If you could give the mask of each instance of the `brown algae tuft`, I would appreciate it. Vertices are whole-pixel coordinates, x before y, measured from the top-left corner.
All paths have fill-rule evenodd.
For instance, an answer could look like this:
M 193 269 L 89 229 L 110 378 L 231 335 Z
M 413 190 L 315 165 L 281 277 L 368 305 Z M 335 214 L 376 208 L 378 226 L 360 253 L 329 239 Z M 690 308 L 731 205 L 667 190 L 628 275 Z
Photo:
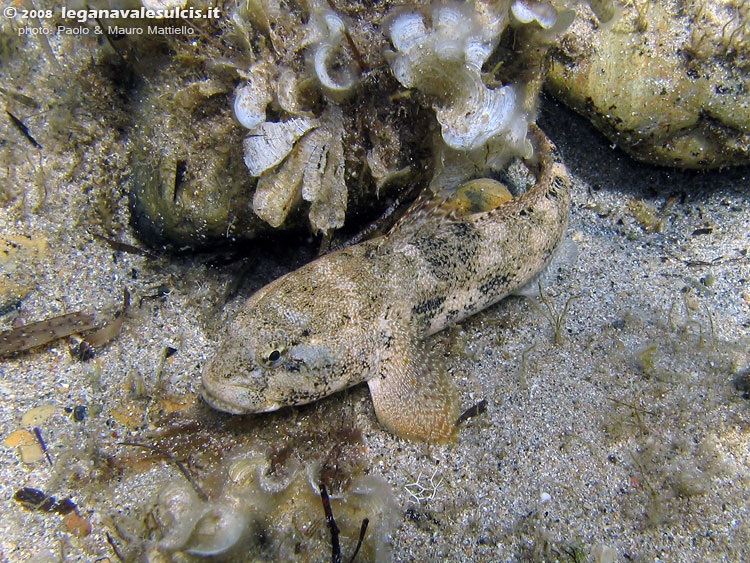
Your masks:
M 661 233 L 663 229 L 664 223 L 663 219 L 659 215 L 659 211 L 652 205 L 643 201 L 633 200 L 628 205 L 628 209 L 641 227 L 645 233 Z

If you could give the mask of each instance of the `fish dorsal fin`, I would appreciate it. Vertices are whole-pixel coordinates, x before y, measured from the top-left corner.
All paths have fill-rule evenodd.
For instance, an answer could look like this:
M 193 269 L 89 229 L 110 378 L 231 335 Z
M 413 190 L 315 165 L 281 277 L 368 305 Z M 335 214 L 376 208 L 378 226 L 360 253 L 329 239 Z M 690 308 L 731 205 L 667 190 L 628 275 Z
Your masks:
M 417 234 L 423 235 L 440 231 L 457 222 L 458 218 L 455 207 L 450 203 L 455 194 L 443 195 L 436 194 L 428 189 L 421 193 L 400 219 L 394 225 L 383 239 L 383 244 L 392 249 L 397 249 L 415 238 Z
M 413 240 L 418 233 L 422 236 L 439 232 L 460 221 L 461 217 L 493 210 L 512 200 L 513 196 L 503 184 L 488 178 L 480 178 L 466 182 L 454 191 L 435 193 L 428 189 L 423 191 L 387 234 L 384 243 L 390 248 L 399 248 L 406 242 Z

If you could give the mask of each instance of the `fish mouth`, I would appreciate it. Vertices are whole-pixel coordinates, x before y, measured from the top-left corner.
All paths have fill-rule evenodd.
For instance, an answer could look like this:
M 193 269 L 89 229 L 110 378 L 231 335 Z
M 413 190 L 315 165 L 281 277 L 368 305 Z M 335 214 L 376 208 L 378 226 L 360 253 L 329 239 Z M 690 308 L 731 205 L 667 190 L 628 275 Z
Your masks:
M 244 406 L 240 406 L 235 402 L 230 402 L 220 397 L 227 395 L 227 389 L 231 390 L 231 387 L 220 386 L 219 393 L 213 390 L 203 381 L 201 390 L 201 394 L 204 400 L 210 407 L 223 412 L 239 415 L 261 413 L 274 411 L 280 409 L 283 405 L 278 403 L 264 404 L 258 404 L 250 407 Z M 237 390 L 241 390 L 242 386 L 237 386 Z
M 214 409 L 232 414 L 248 414 L 253 411 L 246 409 L 240 408 L 235 405 L 217 397 L 210 392 L 204 385 L 201 391 L 202 398 L 208 405 Z
M 205 379 L 201 389 L 201 395 L 203 396 L 203 400 L 212 408 L 218 411 L 227 412 L 230 414 L 249 414 L 257 411 L 243 407 L 239 407 L 236 403 L 231 403 L 220 398 L 216 395 L 223 395 L 226 393 L 216 393 L 206 385 Z

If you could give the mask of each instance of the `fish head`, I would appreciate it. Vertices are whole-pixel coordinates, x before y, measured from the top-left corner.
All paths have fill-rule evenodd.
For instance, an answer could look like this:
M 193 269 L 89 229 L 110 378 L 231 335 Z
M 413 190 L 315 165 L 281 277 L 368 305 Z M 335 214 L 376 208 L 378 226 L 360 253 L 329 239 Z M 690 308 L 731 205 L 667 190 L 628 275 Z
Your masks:
M 228 326 L 216 354 L 205 366 L 202 375 L 202 394 L 207 403 L 218 410 L 236 414 L 241 414 L 273 411 L 285 406 L 309 403 L 363 380 L 352 376 L 350 360 L 351 342 L 358 342 L 357 327 L 344 300 L 321 289 L 325 285 L 316 283 L 310 269 L 291 273 L 270 284 L 248 299 L 237 316 Z

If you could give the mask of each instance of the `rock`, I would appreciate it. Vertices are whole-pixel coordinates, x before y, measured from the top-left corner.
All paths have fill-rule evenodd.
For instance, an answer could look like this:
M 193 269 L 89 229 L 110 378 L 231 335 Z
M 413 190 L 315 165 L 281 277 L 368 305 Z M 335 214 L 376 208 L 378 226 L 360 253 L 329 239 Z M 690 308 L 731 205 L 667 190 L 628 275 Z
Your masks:
M 219 81 L 183 81 L 178 78 L 182 71 L 177 64 L 168 66 L 158 80 L 148 87 L 136 109 L 130 162 L 132 170 L 129 192 L 132 222 L 145 242 L 155 246 L 200 248 L 238 239 L 251 239 L 270 228 L 252 213 L 252 203 L 255 181 L 248 173 L 243 161 L 242 148 L 242 129 L 235 121 L 231 113 L 233 84 L 223 84 Z
M 707 168 L 750 163 L 750 32 L 750 3 L 736 4 L 711 0 L 689 3 L 668 0 L 664 2 L 622 2 L 622 12 L 607 24 L 600 24 L 584 4 L 579 5 L 586 12 L 578 16 L 553 52 L 551 69 L 546 85 L 550 92 L 590 120 L 617 145 L 637 160 L 656 164 L 689 168 Z

